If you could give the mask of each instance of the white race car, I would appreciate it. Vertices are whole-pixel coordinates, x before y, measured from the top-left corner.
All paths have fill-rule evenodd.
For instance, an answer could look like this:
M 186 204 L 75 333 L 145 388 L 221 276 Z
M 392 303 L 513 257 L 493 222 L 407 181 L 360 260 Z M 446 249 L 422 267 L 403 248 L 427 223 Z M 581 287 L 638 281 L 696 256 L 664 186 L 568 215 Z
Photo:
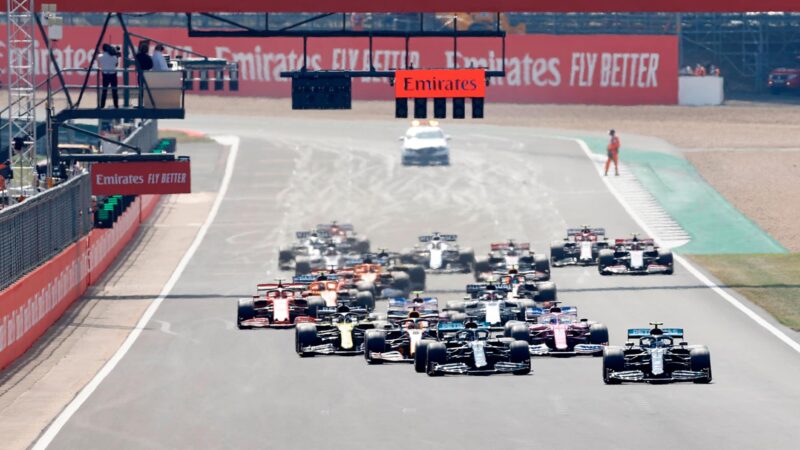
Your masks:
M 402 165 L 430 165 L 434 164 L 445 165 L 449 165 L 449 148 L 448 141 L 450 137 L 444 134 L 436 121 L 419 122 L 415 120 L 404 136 L 399 139 L 402 141 Z

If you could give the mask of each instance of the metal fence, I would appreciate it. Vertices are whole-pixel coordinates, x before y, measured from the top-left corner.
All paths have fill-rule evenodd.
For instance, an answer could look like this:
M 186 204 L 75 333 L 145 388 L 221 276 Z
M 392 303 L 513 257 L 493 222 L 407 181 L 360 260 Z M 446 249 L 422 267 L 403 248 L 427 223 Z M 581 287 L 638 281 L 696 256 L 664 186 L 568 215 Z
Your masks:
M 61 251 L 66 247 L 88 233 L 92 229 L 91 204 L 91 186 L 89 174 L 83 174 L 41 194 L 31 198 L 22 203 L 0 210 L 0 291 L 5 288 Z

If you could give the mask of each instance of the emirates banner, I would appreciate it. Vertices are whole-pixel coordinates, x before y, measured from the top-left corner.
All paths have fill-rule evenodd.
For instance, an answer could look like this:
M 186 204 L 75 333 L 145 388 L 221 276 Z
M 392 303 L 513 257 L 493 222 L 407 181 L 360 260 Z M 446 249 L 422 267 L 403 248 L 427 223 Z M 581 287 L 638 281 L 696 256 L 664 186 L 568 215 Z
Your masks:
M 455 51 L 452 39 L 428 38 L 411 39 L 409 55 L 405 51 L 404 39 L 394 38 L 375 38 L 371 53 L 367 39 L 347 38 L 309 38 L 307 60 L 308 70 L 369 70 L 371 60 L 375 70 L 403 69 L 407 60 L 415 68 L 436 69 L 455 68 L 481 68 L 492 71 L 506 69 L 506 78 L 491 78 L 486 91 L 487 100 L 520 103 L 562 103 L 630 105 L 641 104 L 676 104 L 678 88 L 678 42 L 676 36 L 622 35 L 508 35 L 506 43 L 506 54 L 503 60 L 500 39 L 476 38 L 461 38 Z M 282 71 L 299 70 L 303 64 L 302 40 L 290 38 L 189 38 L 184 28 L 138 28 L 131 31 L 212 57 L 224 58 L 239 63 L 240 90 L 223 95 L 291 97 L 291 81 L 279 76 Z M 62 68 L 87 67 L 100 31 L 100 27 L 64 27 L 64 40 L 58 41 L 55 53 Z M 395 91 L 386 78 L 359 78 L 353 82 L 353 98 L 373 100 L 394 98 Z M 45 74 L 46 51 L 40 42 L 36 51 L 37 73 Z M 110 28 L 105 41 L 115 45 L 123 43 L 121 30 Z M 5 66 L 5 49 L 0 46 L 0 68 Z M 83 81 L 74 74 L 68 83 Z M 193 91 L 212 94 L 216 91 Z
M 92 188 L 92 195 L 126 195 L 191 193 L 190 161 L 169 161 L 167 162 L 121 162 L 95 163 L 91 165 Z

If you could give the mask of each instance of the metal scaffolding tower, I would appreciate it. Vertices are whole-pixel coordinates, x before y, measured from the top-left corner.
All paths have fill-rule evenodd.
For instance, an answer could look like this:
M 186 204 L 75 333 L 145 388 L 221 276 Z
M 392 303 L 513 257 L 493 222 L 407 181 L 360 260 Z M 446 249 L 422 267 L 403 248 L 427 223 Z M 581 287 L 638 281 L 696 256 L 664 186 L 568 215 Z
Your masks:
M 29 174 L 35 174 L 36 156 L 35 71 L 34 63 L 35 19 L 34 0 L 7 0 L 7 15 L 8 21 L 7 32 L 8 116 L 8 159 L 12 161 L 16 179 L 11 185 L 15 187 L 19 186 L 19 196 L 35 195 L 36 190 L 34 186 L 26 186 L 26 181 L 33 183 L 36 177 Z

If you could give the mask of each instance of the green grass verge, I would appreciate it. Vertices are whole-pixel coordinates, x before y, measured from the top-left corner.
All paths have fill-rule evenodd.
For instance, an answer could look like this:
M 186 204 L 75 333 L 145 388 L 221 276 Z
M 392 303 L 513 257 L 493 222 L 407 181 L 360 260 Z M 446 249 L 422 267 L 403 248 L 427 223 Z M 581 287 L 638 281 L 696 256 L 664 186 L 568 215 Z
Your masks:
M 692 255 L 690 257 L 706 268 L 727 286 L 732 288 L 773 315 L 781 323 L 800 332 L 800 253 L 784 254 Z
M 159 130 L 159 138 L 175 138 L 177 143 L 205 143 L 212 142 L 214 141 L 205 135 L 201 135 L 189 134 L 181 131 L 175 130 Z

